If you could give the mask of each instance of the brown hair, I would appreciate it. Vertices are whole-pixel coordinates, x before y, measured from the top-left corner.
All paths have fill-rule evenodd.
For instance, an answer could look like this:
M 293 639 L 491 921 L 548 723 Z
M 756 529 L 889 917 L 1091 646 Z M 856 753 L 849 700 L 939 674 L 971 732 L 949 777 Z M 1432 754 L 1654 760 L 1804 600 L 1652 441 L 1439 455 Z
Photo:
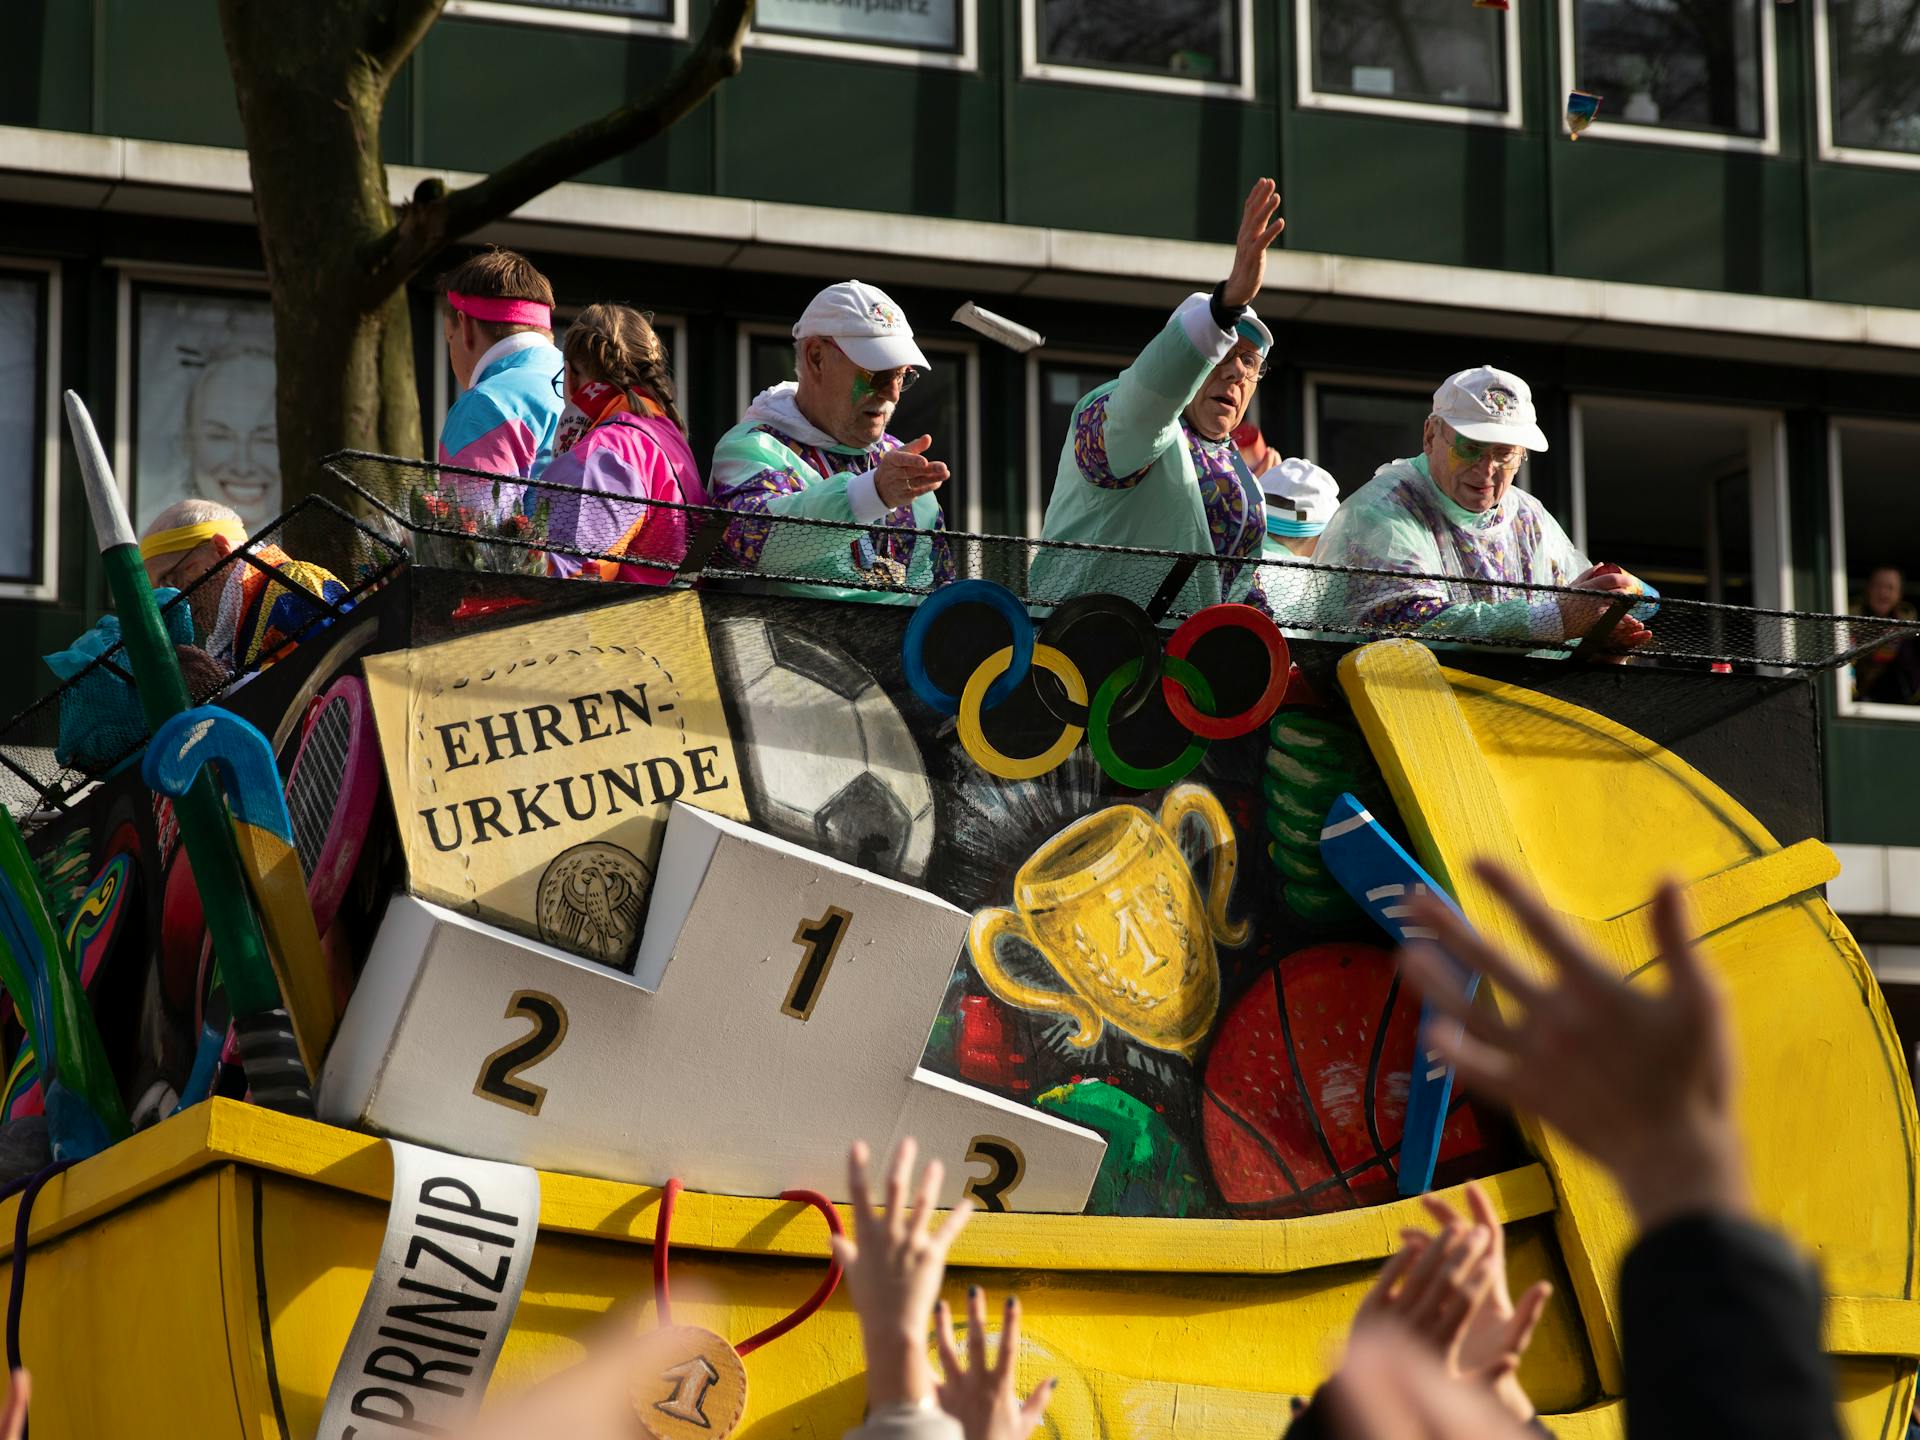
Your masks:
M 441 293 L 454 292 L 477 297 L 525 300 L 553 307 L 554 293 L 549 282 L 526 257 L 514 251 L 496 247 L 490 247 L 471 256 L 441 277 L 438 287 Z M 519 323 L 489 322 L 476 319 L 472 322 L 495 342 L 510 334 L 523 331 L 540 331 L 542 327 Z
M 629 391 L 643 390 L 657 402 L 684 435 L 686 427 L 677 407 L 668 354 L 656 331 L 641 312 L 625 305 L 602 303 L 586 307 L 567 329 L 562 350 L 576 380 L 601 380 Z

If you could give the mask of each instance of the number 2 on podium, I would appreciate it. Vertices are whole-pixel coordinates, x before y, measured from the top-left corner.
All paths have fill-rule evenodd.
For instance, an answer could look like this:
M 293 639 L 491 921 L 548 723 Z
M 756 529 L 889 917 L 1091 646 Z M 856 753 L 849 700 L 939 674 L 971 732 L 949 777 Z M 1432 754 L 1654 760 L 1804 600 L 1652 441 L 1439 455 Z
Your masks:
M 819 998 L 829 971 L 852 920 L 850 913 L 838 907 L 830 907 L 819 920 L 801 922 L 793 937 L 794 942 L 802 947 L 803 954 L 782 1007 L 783 1014 L 804 1022 L 809 1018 Z
M 473 1093 L 481 1098 L 537 1117 L 547 1095 L 546 1088 L 520 1078 L 520 1073 L 544 1060 L 557 1049 L 568 1029 L 568 1015 L 559 998 L 539 991 L 525 990 L 515 993 L 508 1002 L 504 1019 L 524 1018 L 533 1022 L 533 1030 L 491 1053 L 484 1061 Z

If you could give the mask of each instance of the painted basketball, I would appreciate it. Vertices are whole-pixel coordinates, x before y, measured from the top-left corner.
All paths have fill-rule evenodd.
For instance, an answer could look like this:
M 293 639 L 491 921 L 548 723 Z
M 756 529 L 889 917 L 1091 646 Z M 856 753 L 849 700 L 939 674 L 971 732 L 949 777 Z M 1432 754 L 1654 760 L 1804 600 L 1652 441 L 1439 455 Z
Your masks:
M 1213 1177 L 1225 1202 L 1247 1216 L 1280 1217 L 1366 1206 L 1395 1198 L 1397 1152 L 1402 1135 L 1419 1012 L 1418 995 L 1398 983 L 1392 952 L 1368 943 L 1330 943 L 1296 951 L 1258 977 L 1233 1005 L 1216 1034 L 1204 1074 L 1203 1134 Z M 1459 1161 L 1485 1148 L 1473 1111 L 1456 1100 L 1442 1137 L 1441 1162 Z

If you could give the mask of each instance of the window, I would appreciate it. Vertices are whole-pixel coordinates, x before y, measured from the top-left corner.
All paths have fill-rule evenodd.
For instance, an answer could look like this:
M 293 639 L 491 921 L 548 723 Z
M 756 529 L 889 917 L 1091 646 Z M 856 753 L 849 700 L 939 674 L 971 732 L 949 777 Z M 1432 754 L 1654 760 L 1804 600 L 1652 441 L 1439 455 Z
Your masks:
M 1920 425 L 1836 419 L 1829 435 L 1834 537 L 1832 607 L 1836 613 L 1863 613 L 1872 590 L 1877 612 L 1892 591 L 1901 617 L 1910 619 L 1920 598 L 1920 509 L 1911 500 L 1916 456 L 1920 454 Z M 1912 658 L 1889 653 L 1867 655 L 1841 673 L 1842 712 L 1920 721 L 1920 704 L 1911 703 Z
M 1513 13 L 1475 7 L 1455 0 L 1296 0 L 1298 32 L 1308 38 L 1300 47 L 1299 91 L 1302 104 L 1443 119 L 1490 121 L 1516 127 L 1520 124 L 1518 50 Z
M 760 47 L 849 58 L 975 70 L 976 0 L 758 0 L 749 42 Z
M 1617 138 L 1656 138 L 1671 143 L 1777 151 L 1772 0 L 1562 0 L 1564 87 L 1601 95 L 1600 124 L 1591 134 Z
M 1788 598 L 1787 545 L 1780 420 L 1774 414 L 1647 401 L 1584 399 L 1573 406 L 1574 540 L 1594 562 L 1616 562 L 1670 597 L 1783 609 Z
M 54 378 L 58 371 L 58 271 L 51 268 L 0 268 L 0 511 L 8 520 L 0 529 L 0 597 L 50 599 L 56 596 L 58 556 L 56 492 L 60 443 L 64 433 L 58 415 Z
M 1139 88 L 1251 96 L 1251 0 L 1022 0 L 1023 74 L 1032 78 L 1074 80 Z
M 1816 60 L 1821 88 L 1822 151 L 1829 156 L 1920 166 L 1920 14 L 1912 0 L 1822 0 L 1815 17 Z
M 1419 382 L 1402 387 L 1309 377 L 1307 456 L 1335 477 L 1344 498 L 1366 483 L 1381 465 L 1421 453 L 1424 424 L 1432 409 L 1431 390 Z
M 685 0 L 447 0 L 444 12 L 447 16 L 538 24 L 555 27 L 684 37 L 687 33 Z
M 1061 455 L 1076 405 L 1089 391 L 1116 378 L 1133 361 L 1131 356 L 1062 353 L 1050 351 L 1045 359 L 1030 356 L 1028 369 L 1029 415 L 1027 534 L 1037 537 L 1041 534 L 1045 511 L 1051 497 Z
M 915 338 L 933 366 L 904 394 L 886 429 L 904 441 L 925 433 L 933 437 L 928 456 L 949 465 L 950 476 L 937 493 L 949 529 L 976 532 L 981 528 L 981 499 L 976 481 L 978 393 L 977 350 L 971 344 Z M 794 379 L 795 343 L 787 329 L 744 326 L 741 339 L 742 414 L 753 397 L 768 386 Z
M 277 429 L 273 327 L 269 302 L 258 293 L 123 278 L 128 334 L 127 405 L 120 412 L 133 416 L 131 448 L 121 471 L 131 486 L 131 514 L 137 531 L 164 507 L 182 498 L 201 497 L 232 507 L 252 533 L 277 518 L 282 508 Z

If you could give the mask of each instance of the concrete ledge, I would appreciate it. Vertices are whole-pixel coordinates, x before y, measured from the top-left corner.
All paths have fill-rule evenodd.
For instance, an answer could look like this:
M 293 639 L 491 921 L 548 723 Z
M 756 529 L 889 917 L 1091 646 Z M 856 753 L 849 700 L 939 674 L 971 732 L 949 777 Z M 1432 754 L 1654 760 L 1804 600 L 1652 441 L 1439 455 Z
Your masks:
M 940 284 L 998 294 L 1158 306 L 1214 284 L 1231 262 L 1225 245 L 569 183 L 556 187 L 475 238 L 590 254 L 816 276 L 856 267 L 876 279 Z M 1920 374 L 1920 311 L 1282 250 L 1274 252 L 1260 309 L 1272 319 L 1433 330 L 1468 328 L 1492 338 L 1639 348 L 1755 361 Z M 247 157 L 238 150 L 0 126 L 0 198 L 136 213 L 244 219 L 250 214 Z M 396 203 L 432 174 L 457 187 L 476 175 L 396 165 L 388 173 Z

